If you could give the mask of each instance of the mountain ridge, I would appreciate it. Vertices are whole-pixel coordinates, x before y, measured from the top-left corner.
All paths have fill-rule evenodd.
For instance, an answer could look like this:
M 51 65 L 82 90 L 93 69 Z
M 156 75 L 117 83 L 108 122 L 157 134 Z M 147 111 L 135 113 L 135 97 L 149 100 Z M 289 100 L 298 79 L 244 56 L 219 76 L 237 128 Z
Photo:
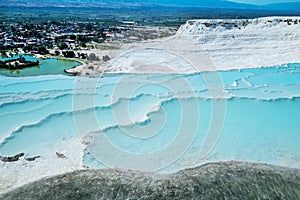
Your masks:
M 200 7 L 204 8 L 206 7 L 213 8 L 236 9 L 241 9 L 264 10 L 290 10 L 300 11 L 300 2 L 270 4 L 261 6 L 249 4 L 239 3 L 229 1 L 225 0 L 204 0 L 200 1 L 188 0 L 185 1 L 181 0 L 166 0 L 162 1 L 158 0 L 120 0 L 111 0 L 113 1 L 105 0 L 78 0 L 74 1 L 70 0 L 32 0 L 28 1 L 22 0 L 7 0 L 9 1 L 0 0 L 0 6 L 7 7 L 11 6 L 38 7 L 122 7 L 124 6 L 129 7 L 152 6 L 158 6 L 181 7 Z
M 290 2 L 288 3 L 280 3 L 270 4 L 263 6 L 271 10 L 291 10 L 300 11 L 300 2 Z

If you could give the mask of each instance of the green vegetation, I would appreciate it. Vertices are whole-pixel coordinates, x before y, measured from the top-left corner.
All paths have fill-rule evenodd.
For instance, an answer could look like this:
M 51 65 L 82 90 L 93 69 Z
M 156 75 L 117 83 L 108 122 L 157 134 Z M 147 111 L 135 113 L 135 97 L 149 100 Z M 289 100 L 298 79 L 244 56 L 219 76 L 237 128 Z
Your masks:
M 110 57 L 107 55 L 106 55 L 102 57 L 102 60 L 105 62 L 110 60 Z
M 90 61 L 98 61 L 101 59 L 93 53 L 91 53 L 87 56 L 87 60 Z
M 93 46 L 97 49 L 104 50 L 113 50 L 118 49 L 120 48 L 115 46 L 111 46 L 105 45 L 96 44 Z
M 34 24 L 42 22 L 46 22 L 50 20 L 55 21 L 81 21 L 100 22 L 104 27 L 108 25 L 113 26 L 119 26 L 121 21 L 136 21 L 140 25 L 178 27 L 186 21 L 191 19 L 210 18 L 253 18 L 258 17 L 279 15 L 280 16 L 286 15 L 291 16 L 299 15 L 299 12 L 291 11 L 275 11 L 253 10 L 223 9 L 201 8 L 159 7 L 137 7 L 125 8 L 85 7 L 41 7 L 0 7 L 0 22 L 14 23 L 25 22 Z

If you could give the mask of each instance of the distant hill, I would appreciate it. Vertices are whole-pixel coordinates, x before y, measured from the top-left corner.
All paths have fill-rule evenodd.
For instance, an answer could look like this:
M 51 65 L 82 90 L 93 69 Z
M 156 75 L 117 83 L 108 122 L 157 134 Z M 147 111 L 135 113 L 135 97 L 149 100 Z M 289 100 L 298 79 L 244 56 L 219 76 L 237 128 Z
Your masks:
M 23 0 L 0 0 L 0 6 L 36 6 L 40 7 L 45 6 L 74 6 L 78 7 L 91 6 L 93 7 L 98 6 L 143 6 L 147 5 L 148 6 L 155 6 L 159 5 L 166 6 L 190 6 L 220 8 L 230 8 L 249 9 L 253 9 L 257 8 L 257 6 L 246 4 L 237 3 L 231 2 L 224 0 L 31 0 L 27 1 Z
M 300 11 L 300 2 L 291 2 L 289 3 L 281 3 L 271 4 L 264 6 L 266 8 L 270 10 L 287 10 Z
M 0 0 L 0 6 L 15 6 L 38 7 L 92 7 L 105 7 L 128 6 L 166 6 L 189 7 L 202 7 L 232 9 L 241 9 L 264 10 L 284 10 L 289 11 L 300 10 L 300 2 L 292 3 L 284 3 L 272 4 L 264 6 L 259 6 L 247 4 L 239 3 L 232 2 L 224 0 L 27 0 L 29 1 L 21 0 Z

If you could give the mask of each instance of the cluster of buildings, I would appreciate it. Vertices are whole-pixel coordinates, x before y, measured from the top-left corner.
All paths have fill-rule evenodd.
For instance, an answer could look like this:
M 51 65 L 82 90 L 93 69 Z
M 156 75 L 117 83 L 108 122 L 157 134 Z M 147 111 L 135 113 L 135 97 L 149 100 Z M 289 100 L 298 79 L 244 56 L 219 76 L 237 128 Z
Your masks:
M 38 51 L 38 48 L 42 46 L 47 49 L 51 49 L 62 46 L 64 48 L 69 49 L 73 49 L 77 47 L 85 47 L 87 43 L 95 42 L 98 43 L 105 41 L 106 35 L 114 33 L 115 29 L 110 27 L 105 28 L 100 24 L 95 23 L 91 22 L 61 22 L 49 21 L 44 23 L 38 24 L 32 24 L 22 23 L 8 24 L 4 23 L 0 24 L 0 50 L 12 50 L 16 48 L 22 48 L 24 52 L 31 51 Z
M 0 50 L 3 55 L 9 50 L 13 50 L 18 52 L 36 54 L 48 54 L 50 49 L 53 53 L 55 50 L 55 55 L 61 55 L 68 57 L 75 55 L 74 52 L 69 55 L 70 51 L 75 51 L 90 48 L 97 48 L 97 46 L 104 42 L 108 43 L 123 42 L 131 42 L 168 36 L 175 34 L 176 30 L 166 27 L 159 27 L 141 26 L 133 21 L 124 21 L 116 22 L 112 25 L 109 25 L 104 22 L 67 22 L 63 21 L 59 22 L 55 21 L 48 21 L 46 22 L 42 22 L 38 24 L 28 23 L 18 23 L 10 24 L 3 22 L 0 26 Z

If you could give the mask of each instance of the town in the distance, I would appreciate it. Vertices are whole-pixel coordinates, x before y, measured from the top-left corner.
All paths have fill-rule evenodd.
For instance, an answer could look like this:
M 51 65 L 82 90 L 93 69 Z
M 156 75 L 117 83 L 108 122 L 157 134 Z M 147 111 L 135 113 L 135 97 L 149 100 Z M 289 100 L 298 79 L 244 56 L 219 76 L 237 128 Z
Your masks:
M 1 67 L 11 69 L 20 69 L 35 64 L 25 60 L 21 55 L 24 54 L 30 54 L 39 57 L 55 56 L 59 57 L 72 58 L 94 61 L 102 60 L 106 61 L 110 59 L 109 56 L 98 57 L 93 53 L 87 54 L 84 50 L 95 49 L 101 49 L 105 50 L 118 48 L 120 42 L 127 43 L 156 38 L 169 36 L 176 33 L 176 28 L 172 27 L 165 27 L 143 26 L 133 21 L 122 21 L 109 25 L 103 22 L 75 21 L 58 21 L 48 20 L 50 21 L 33 24 L 34 23 L 7 23 L 3 22 L 0 26 L 0 39 L 1 57 L 10 57 L 20 53 L 20 57 L 16 60 L 1 61 Z

